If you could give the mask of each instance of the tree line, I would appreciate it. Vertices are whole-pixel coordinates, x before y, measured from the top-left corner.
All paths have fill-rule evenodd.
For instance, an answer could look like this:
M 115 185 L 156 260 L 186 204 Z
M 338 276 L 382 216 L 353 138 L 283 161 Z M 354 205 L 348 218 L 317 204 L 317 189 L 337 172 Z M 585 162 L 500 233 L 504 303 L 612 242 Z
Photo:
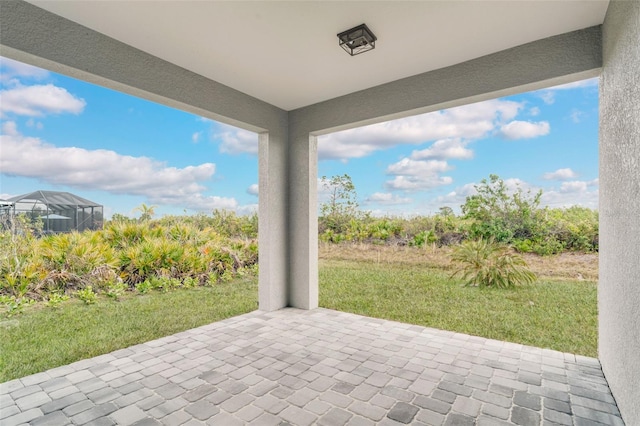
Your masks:
M 448 246 L 471 240 L 484 239 L 506 244 L 521 252 L 549 255 L 567 251 L 598 252 L 598 211 L 584 207 L 552 208 L 540 206 L 542 190 L 533 193 L 519 187 L 510 191 L 503 179 L 493 174 L 475 186 L 476 193 L 467 197 L 458 215 L 449 207 L 442 207 L 435 215 L 416 215 L 412 217 L 375 217 L 369 212 L 359 209 L 356 190 L 350 176 L 346 174 L 330 178 L 324 177 L 320 180 L 329 199 L 320 205 L 319 228 L 319 237 L 321 241 L 333 243 L 352 242 L 365 242 L 377 244 L 396 244 L 422 247 L 427 245 Z

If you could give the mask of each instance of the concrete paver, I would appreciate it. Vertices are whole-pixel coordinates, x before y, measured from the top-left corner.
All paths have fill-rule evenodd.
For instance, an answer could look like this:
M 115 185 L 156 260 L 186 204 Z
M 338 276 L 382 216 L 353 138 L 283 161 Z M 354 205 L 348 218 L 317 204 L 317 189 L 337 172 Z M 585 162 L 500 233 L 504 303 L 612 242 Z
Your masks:
M 432 425 L 597 424 L 624 425 L 597 359 L 361 316 L 324 309 L 305 311 L 290 308 L 268 313 L 257 311 L 1 384 L 0 397 L 2 425 L 34 424 L 159 425 L 199 424 L 214 425 L 303 425 L 320 424 L 379 425 L 428 424 Z

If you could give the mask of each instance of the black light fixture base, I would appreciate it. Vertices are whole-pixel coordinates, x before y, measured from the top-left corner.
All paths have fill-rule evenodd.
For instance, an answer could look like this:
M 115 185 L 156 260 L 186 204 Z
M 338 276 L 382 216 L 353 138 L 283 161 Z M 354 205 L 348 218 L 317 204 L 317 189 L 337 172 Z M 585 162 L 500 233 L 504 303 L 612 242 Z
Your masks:
M 352 56 L 354 56 L 367 51 L 375 49 L 375 45 L 377 38 L 365 23 L 338 34 L 339 44 L 344 50 Z

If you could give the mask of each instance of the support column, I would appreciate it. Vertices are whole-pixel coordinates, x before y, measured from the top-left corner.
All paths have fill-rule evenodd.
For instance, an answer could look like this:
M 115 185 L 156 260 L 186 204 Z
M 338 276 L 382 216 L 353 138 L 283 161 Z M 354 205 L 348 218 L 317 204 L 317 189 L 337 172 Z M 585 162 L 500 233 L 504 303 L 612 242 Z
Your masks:
M 629 425 L 640 425 L 640 294 L 640 153 L 640 25 L 640 1 L 613 1 L 609 5 L 603 26 L 603 67 L 600 84 L 600 271 L 598 292 L 599 326 L 598 350 L 602 368 L 623 419 Z
M 317 207 L 317 138 L 304 131 L 290 132 L 295 123 L 290 123 L 289 150 L 289 183 L 289 245 L 290 249 L 289 258 L 289 290 L 288 306 L 304 309 L 313 309 L 318 307 L 318 230 Z
M 288 189 L 287 174 L 287 140 L 286 125 L 281 132 L 260 133 L 259 138 L 259 310 L 272 311 L 286 307 L 288 302 L 287 285 L 288 280 L 287 215 L 287 193 Z

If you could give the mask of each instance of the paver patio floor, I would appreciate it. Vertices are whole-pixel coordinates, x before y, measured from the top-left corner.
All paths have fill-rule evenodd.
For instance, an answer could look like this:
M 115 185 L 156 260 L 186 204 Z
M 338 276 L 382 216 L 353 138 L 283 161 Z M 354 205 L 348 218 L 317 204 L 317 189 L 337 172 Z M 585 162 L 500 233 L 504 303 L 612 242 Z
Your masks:
M 20 424 L 45 425 L 85 424 L 100 425 L 242 425 L 366 425 L 439 424 L 453 425 L 552 424 L 571 425 L 624 425 L 602 373 L 598 360 L 564 353 L 324 309 L 305 311 L 290 308 L 268 313 L 257 311 L 12 381 L 0 385 L 0 423 L 4 426 Z

